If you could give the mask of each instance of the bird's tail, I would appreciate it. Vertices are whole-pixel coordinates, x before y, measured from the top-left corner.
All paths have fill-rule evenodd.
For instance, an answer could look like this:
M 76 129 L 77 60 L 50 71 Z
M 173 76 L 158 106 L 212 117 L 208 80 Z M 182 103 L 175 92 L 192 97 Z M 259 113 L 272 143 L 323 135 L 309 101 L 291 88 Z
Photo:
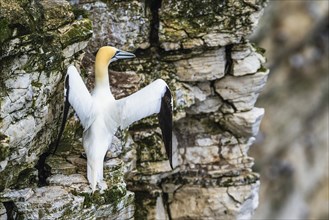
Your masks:
M 93 193 L 96 189 L 97 183 L 100 183 L 103 179 L 103 160 L 101 159 L 96 160 L 88 159 L 87 164 L 87 176 L 88 180 L 91 185 L 92 191 Z

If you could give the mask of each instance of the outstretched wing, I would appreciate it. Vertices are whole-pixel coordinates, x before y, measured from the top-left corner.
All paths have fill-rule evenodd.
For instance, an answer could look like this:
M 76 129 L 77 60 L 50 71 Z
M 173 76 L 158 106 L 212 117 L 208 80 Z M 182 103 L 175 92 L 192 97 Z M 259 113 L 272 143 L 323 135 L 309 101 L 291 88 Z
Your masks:
M 158 114 L 159 124 L 162 132 L 162 136 L 166 150 L 167 155 L 172 167 L 172 98 L 171 93 L 166 83 L 162 80 L 158 79 L 142 89 L 135 93 L 129 96 L 124 98 L 117 101 L 117 105 L 121 116 L 120 126 L 123 130 L 125 128 L 134 122 L 153 114 Z
M 75 111 L 82 125 L 85 130 L 88 129 L 94 120 L 94 116 L 93 101 L 92 97 L 85 85 L 80 75 L 75 67 L 71 65 L 68 69 L 67 74 L 68 81 L 67 79 L 68 87 L 69 89 L 66 90 L 66 98 Z
M 85 130 L 89 128 L 93 121 L 94 117 L 92 99 L 91 95 L 85 85 L 80 75 L 75 67 L 71 65 L 68 68 L 64 86 L 64 94 L 65 100 L 63 116 L 62 122 L 59 133 L 56 143 L 54 152 L 54 154 L 58 146 L 66 124 L 68 113 L 70 105 L 72 106 L 76 113 L 79 118 L 82 125 Z

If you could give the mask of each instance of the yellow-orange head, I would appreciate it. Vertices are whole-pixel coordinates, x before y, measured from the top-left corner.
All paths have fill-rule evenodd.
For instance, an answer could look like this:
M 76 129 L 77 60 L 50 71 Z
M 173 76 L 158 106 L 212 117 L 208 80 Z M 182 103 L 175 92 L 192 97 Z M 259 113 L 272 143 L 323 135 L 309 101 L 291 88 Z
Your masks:
M 104 83 L 108 84 L 108 66 L 110 63 L 115 61 L 119 59 L 125 59 L 134 58 L 135 56 L 134 54 L 120 50 L 114 47 L 110 46 L 102 46 L 98 51 L 96 56 L 95 65 L 95 75 L 96 85 L 104 84 Z

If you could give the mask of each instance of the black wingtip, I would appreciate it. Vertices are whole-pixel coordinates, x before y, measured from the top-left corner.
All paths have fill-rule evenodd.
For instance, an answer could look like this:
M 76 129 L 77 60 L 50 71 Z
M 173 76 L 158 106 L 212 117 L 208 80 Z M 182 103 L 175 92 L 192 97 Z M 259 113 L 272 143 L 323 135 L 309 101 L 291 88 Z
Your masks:
M 173 169 L 172 160 L 172 125 L 173 121 L 172 116 L 172 96 L 170 91 L 168 87 L 167 87 L 161 101 L 161 106 L 160 111 L 158 115 L 159 124 L 162 132 L 162 136 L 164 143 L 171 168 Z
M 69 75 L 67 75 L 65 79 L 64 85 L 66 90 L 65 97 L 65 99 L 64 108 L 62 121 L 60 129 L 53 153 L 52 153 L 54 156 L 58 148 L 63 132 L 65 128 L 65 126 L 67 119 L 70 105 L 69 102 Z

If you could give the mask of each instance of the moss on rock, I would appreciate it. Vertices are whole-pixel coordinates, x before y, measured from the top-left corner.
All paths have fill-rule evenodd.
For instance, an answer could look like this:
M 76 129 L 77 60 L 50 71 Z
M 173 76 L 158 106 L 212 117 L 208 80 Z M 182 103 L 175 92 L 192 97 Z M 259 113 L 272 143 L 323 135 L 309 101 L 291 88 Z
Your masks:
M 2 43 L 6 40 L 10 38 L 12 34 L 12 32 L 9 26 L 9 22 L 5 19 L 4 18 L 0 18 L 0 31 L 1 29 L 0 36 L 0 43 Z
M 1 139 L 0 150 L 1 171 L 0 175 L 8 178 L 0 178 L 0 191 L 7 187 L 23 187 L 38 180 L 32 180 L 35 172 L 34 168 L 40 155 L 47 151 L 50 144 L 55 138 L 58 124 L 53 122 L 58 119 L 62 105 L 62 92 L 58 92 L 61 87 L 61 78 L 63 66 L 75 59 L 84 47 L 84 44 L 80 45 L 81 41 L 86 42 L 91 37 L 91 22 L 87 20 L 75 21 L 69 3 L 63 0 L 51 1 L 47 0 L 35 1 L 1 0 L 0 11 L 0 24 L 1 28 L 0 41 L 0 63 L 1 73 L 0 80 L 1 89 L 0 97 L 1 105 L 0 131 L 11 140 L 4 143 Z M 63 53 L 64 48 L 61 41 L 61 30 L 75 30 L 68 34 L 71 39 L 66 39 L 65 46 L 71 46 L 72 53 L 65 57 Z M 29 81 L 24 81 L 24 88 L 16 88 L 15 81 L 17 77 L 22 76 Z
M 62 45 L 63 48 L 67 47 L 67 46 L 72 44 L 75 42 L 83 41 L 88 39 L 91 37 L 92 33 L 91 28 L 92 30 L 92 24 L 90 20 L 88 19 L 82 19 L 74 22 L 68 28 L 68 30 L 66 26 L 65 28 L 59 30 L 60 34 L 60 41 Z

